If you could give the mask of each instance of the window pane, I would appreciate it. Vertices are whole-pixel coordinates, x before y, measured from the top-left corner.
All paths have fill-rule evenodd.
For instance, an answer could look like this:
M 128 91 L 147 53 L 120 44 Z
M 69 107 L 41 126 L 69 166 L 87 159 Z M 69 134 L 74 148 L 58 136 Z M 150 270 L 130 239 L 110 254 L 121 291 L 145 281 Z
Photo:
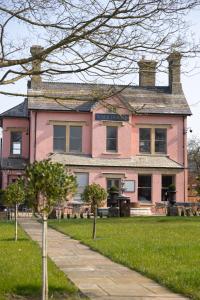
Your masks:
M 17 155 L 21 155 L 22 145 L 22 132 L 11 132 L 11 154 Z
M 70 143 L 69 150 L 72 151 L 76 151 L 81 152 L 82 150 L 82 127 L 80 126 L 70 126 Z
M 78 186 L 79 187 L 84 187 L 88 185 L 88 173 L 75 173 L 76 178 Z
M 155 152 L 164 153 L 166 153 L 166 129 L 160 129 L 156 128 L 155 131 Z
M 163 175 L 162 178 L 162 189 L 161 191 L 162 195 L 162 199 L 160 200 L 165 201 L 166 201 L 166 192 L 168 191 L 168 187 L 172 184 L 174 183 L 174 176 L 167 175 Z
M 21 143 L 14 142 L 12 146 L 13 148 L 12 149 L 12 153 L 15 154 L 21 154 Z
M 161 140 L 165 141 L 166 139 L 166 129 L 156 128 L 155 131 L 155 140 Z
M 111 178 L 113 179 L 109 178 L 111 179 L 107 179 L 107 190 L 108 190 L 112 187 L 114 186 L 118 188 L 119 190 L 121 186 L 121 179 L 117 178 L 118 179 Z
M 151 175 L 139 175 L 138 178 L 138 187 L 151 187 Z
M 107 129 L 107 133 L 106 150 L 109 151 L 117 151 L 117 132 L 118 128 L 114 126 L 108 126 Z
M 138 200 L 141 201 L 151 201 L 151 189 L 149 188 L 138 188 Z
M 108 128 L 107 126 L 107 138 L 115 138 L 116 140 L 117 134 L 117 127 L 113 126 L 109 126 Z
M 151 201 L 151 175 L 139 175 L 138 178 L 138 200 L 141 201 Z
M 22 133 L 20 132 L 11 132 L 11 141 L 14 142 L 21 142 L 22 138 Z
M 151 133 L 151 129 L 149 128 L 140 128 L 139 131 L 140 142 L 139 143 L 139 151 L 143 153 L 150 153 L 151 147 L 151 139 L 150 141 Z
M 140 128 L 140 139 L 143 140 L 150 140 L 150 128 Z
M 107 150 L 112 151 L 116 151 L 117 147 L 117 143 L 116 139 L 108 139 L 107 142 Z
M 75 173 L 76 179 L 78 185 L 77 192 L 74 196 L 74 200 L 78 201 L 82 201 L 81 196 L 81 195 L 83 192 L 85 188 L 88 184 L 89 182 L 89 178 L 88 173 Z
M 65 152 L 66 150 L 66 126 L 58 125 L 54 125 L 54 130 L 53 135 L 54 133 L 53 140 L 53 151 L 60 152 Z

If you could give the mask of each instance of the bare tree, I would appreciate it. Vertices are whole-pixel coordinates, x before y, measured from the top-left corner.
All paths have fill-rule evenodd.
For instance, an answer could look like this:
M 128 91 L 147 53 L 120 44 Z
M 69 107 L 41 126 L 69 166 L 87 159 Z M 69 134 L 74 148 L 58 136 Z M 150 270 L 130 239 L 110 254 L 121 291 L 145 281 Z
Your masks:
M 171 47 L 179 50 L 183 53 L 193 53 L 199 50 L 190 44 L 186 44 L 181 34 L 185 34 L 184 16 L 192 9 L 199 5 L 199 0 L 79 0 L 20 0 L 11 0 L 7 1 L 0 1 L 0 84 L 5 87 L 0 92 L 2 94 L 13 94 L 8 92 L 8 86 L 26 77 L 42 74 L 44 78 L 48 76 L 53 80 L 57 76 L 73 76 L 74 74 L 83 80 L 93 80 L 97 77 L 113 78 L 134 72 L 136 68 L 136 62 L 143 52 L 154 56 L 159 55 L 159 60 L 171 51 Z M 30 54 L 29 49 L 32 44 L 38 44 L 43 45 Z M 43 60 L 42 68 L 38 67 Z
M 193 177 L 195 177 L 200 176 L 200 140 L 198 137 L 194 137 L 189 140 L 188 147 L 188 156 L 189 170 L 192 175 L 193 173 Z

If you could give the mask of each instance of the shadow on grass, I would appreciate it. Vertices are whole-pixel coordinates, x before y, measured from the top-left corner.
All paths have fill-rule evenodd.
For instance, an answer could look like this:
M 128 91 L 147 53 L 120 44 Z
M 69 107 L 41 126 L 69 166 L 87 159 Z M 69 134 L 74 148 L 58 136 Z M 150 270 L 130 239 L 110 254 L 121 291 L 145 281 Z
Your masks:
M 35 285 L 28 284 L 24 285 L 19 285 L 15 287 L 15 294 L 28 297 L 37 297 L 41 295 L 42 289 L 42 285 Z M 49 295 L 67 295 L 66 290 L 65 288 L 61 288 L 56 286 L 49 285 Z
M 15 242 L 15 240 L 13 236 L 12 238 L 4 238 L 0 239 L 0 242 Z M 24 242 L 25 241 L 29 241 L 28 238 L 18 238 L 18 241 L 17 239 L 16 243 Z

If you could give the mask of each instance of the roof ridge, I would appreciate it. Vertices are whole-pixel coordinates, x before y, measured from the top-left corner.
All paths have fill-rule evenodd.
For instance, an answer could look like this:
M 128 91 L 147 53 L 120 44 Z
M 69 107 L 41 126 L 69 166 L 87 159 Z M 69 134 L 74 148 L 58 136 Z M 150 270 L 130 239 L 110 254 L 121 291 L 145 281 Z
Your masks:
M 77 82 L 60 82 L 46 81 L 42 81 L 41 84 L 58 84 L 71 85 L 69 84 L 76 85 L 84 85 L 86 86 L 90 85 L 95 86 L 95 85 L 104 86 L 111 86 L 116 87 L 114 86 L 121 87 L 131 87 L 145 89 L 163 88 L 168 88 L 170 87 L 166 85 L 158 86 L 160 85 L 150 86 L 145 86 L 145 87 L 137 85 L 129 84 L 120 84 L 104 83 L 93 83 Z

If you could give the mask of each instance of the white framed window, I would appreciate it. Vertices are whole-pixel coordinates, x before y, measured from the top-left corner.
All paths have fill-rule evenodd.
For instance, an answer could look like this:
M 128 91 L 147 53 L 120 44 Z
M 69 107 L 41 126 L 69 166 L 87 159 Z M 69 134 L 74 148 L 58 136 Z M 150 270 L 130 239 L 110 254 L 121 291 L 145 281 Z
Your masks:
M 78 187 L 77 188 L 77 192 L 74 196 L 74 200 L 79 201 L 81 202 L 82 200 L 81 196 L 85 188 L 89 183 L 89 173 L 87 173 L 75 172 L 76 179 Z
M 10 151 L 11 155 L 19 155 L 19 157 L 22 153 L 22 132 L 14 131 L 12 132 L 11 133 L 11 146 Z

